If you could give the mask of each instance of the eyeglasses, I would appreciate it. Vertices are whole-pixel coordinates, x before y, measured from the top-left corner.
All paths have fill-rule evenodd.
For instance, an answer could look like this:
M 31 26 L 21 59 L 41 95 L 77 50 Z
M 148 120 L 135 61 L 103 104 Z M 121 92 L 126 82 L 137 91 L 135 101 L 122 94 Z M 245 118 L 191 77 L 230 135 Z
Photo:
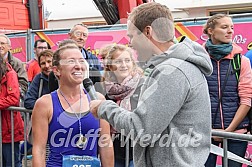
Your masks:
M 0 42 L 0 45 L 5 45 L 9 43 L 6 42 Z
M 117 65 L 119 65 L 123 64 L 123 62 L 127 64 L 127 63 L 131 63 L 131 59 L 127 59 L 123 60 L 121 59 L 118 59 L 114 60 L 111 62 Z
M 80 36 L 87 37 L 88 35 L 88 33 L 83 32 L 79 31 L 75 31 L 74 34 L 76 37 L 82 37 Z
M 78 63 L 81 65 L 87 65 L 87 63 L 85 59 L 61 59 L 60 62 L 61 65 L 76 65 Z
M 48 47 L 44 47 L 40 46 L 35 48 L 40 49 L 42 50 L 43 49 L 48 49 Z

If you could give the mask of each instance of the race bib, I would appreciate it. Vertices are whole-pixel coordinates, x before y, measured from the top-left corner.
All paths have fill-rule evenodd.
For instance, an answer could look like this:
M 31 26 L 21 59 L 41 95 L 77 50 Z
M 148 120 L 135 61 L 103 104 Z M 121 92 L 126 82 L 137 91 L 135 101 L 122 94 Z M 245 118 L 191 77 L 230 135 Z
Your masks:
M 63 155 L 63 162 L 62 167 L 101 167 L 101 164 L 99 159 L 95 157 L 87 156 L 70 155 Z

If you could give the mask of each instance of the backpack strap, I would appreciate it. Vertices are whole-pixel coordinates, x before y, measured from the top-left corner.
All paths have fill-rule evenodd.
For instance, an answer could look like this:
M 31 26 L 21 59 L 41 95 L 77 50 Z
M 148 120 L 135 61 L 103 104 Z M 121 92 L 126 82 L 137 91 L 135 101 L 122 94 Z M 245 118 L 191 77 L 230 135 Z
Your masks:
M 217 107 L 215 111 L 215 115 L 213 119 L 213 123 L 217 122 L 216 121 L 217 115 L 217 113 L 220 109 L 220 103 L 222 102 L 222 98 L 226 87 L 227 81 L 231 71 L 231 66 L 232 62 L 230 60 L 229 63 L 228 69 L 226 73 L 224 82 L 221 88 L 221 93 L 219 98 L 218 101 Z
M 232 60 L 232 64 L 234 72 L 236 76 L 237 81 L 239 81 L 240 72 L 241 68 L 241 54 L 239 53 L 237 54 L 235 54 L 233 59 Z

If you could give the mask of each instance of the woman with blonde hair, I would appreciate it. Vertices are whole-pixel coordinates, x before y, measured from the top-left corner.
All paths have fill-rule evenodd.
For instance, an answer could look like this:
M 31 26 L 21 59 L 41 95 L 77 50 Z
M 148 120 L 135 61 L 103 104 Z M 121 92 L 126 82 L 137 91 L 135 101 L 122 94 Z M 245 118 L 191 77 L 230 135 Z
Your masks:
M 208 84 L 211 103 L 212 123 L 212 129 L 227 132 L 233 132 L 242 134 L 247 132 L 249 121 L 247 114 L 251 106 L 252 88 L 252 79 L 250 63 L 248 59 L 241 54 L 242 50 L 238 45 L 232 42 L 234 31 L 234 25 L 231 17 L 224 14 L 216 14 L 208 19 L 203 31 L 209 38 L 204 45 L 205 49 L 209 54 L 213 67 L 213 71 L 212 76 L 206 77 Z M 227 146 L 229 151 L 241 157 L 244 157 L 247 149 L 247 141 L 241 141 L 229 139 Z M 215 167 L 217 156 L 211 153 L 205 165 L 207 167 Z M 223 144 L 222 139 L 214 136 L 211 143 L 218 146 Z M 233 167 L 241 167 L 241 164 L 232 160 L 228 160 L 228 166 Z
M 103 80 L 107 81 L 111 81 L 120 83 L 124 78 L 123 72 L 121 75 L 120 73 L 121 69 L 119 68 L 124 68 L 124 66 L 120 66 L 125 64 L 125 65 L 130 68 L 126 71 L 126 73 L 130 74 L 131 77 L 134 77 L 136 75 L 141 75 L 143 74 L 143 70 L 138 66 L 133 55 L 133 50 L 130 48 L 124 45 L 120 44 L 112 44 L 106 46 L 107 54 L 104 58 L 104 76 Z M 123 57 L 124 59 L 126 61 L 123 61 Z M 104 49 L 103 47 L 102 50 Z
M 137 107 L 138 95 L 139 94 L 143 76 L 143 72 L 141 68 L 138 67 L 136 61 L 134 60 L 133 53 L 132 49 L 123 45 L 119 44 L 112 44 L 105 47 L 108 49 L 101 49 L 103 50 L 107 50 L 107 55 L 103 61 L 104 65 L 104 75 L 103 79 L 104 83 L 104 87 L 106 95 L 105 94 L 106 99 L 112 100 L 116 102 L 120 106 L 130 111 Z M 133 167 L 133 157 L 132 153 L 133 151 L 131 146 L 128 151 L 121 141 L 121 133 L 114 130 L 112 130 L 112 134 L 115 138 L 114 143 L 115 167 L 121 167 L 128 166 Z M 126 143 L 131 145 L 131 142 Z M 130 161 L 126 161 L 127 158 Z

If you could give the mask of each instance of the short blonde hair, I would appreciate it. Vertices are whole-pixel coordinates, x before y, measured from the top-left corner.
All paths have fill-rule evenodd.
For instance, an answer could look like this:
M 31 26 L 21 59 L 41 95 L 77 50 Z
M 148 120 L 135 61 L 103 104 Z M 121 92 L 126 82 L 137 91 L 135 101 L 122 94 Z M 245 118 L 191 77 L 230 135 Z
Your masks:
M 170 9 L 166 6 L 159 3 L 153 2 L 149 2 L 151 3 L 145 3 L 140 5 L 133 9 L 131 13 L 129 15 L 128 20 L 138 29 L 139 33 L 144 31 L 145 26 L 151 26 L 157 37 L 158 41 L 172 41 L 175 35 L 175 31 L 173 18 Z

